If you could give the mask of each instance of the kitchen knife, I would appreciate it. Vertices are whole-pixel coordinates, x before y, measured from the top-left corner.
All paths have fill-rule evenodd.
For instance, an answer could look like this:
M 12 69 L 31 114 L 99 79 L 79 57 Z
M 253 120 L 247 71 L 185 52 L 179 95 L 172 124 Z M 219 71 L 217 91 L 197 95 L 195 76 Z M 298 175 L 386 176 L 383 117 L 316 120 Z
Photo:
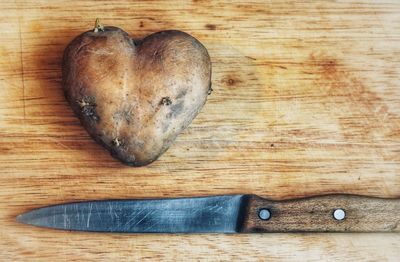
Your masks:
M 329 195 L 281 201 L 273 201 L 261 198 L 255 195 L 226 195 L 203 197 L 154 199 L 116 200 L 107 200 L 69 203 L 39 208 L 18 216 L 16 221 L 36 226 L 66 230 L 131 233 L 232 233 L 275 232 L 400 232 L 400 199 L 388 199 L 349 195 Z

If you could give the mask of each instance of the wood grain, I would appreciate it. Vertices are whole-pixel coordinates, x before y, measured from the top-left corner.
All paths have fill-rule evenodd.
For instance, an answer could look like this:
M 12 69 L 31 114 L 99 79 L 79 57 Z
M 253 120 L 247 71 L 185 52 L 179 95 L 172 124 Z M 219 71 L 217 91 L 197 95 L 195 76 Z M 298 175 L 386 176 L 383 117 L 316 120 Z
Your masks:
M 195 196 L 250 193 L 273 199 L 284 199 L 330 193 L 347 193 L 386 197 L 400 197 L 400 3 L 396 1 L 270 1 L 179 1 L 173 2 L 141 1 L 4 1 L 0 2 L 0 168 L 0 255 L 5 260 L 162 260 L 308 260 L 314 261 L 347 260 L 396 261 L 400 255 L 400 234 L 344 234 L 302 235 L 280 234 L 227 236 L 222 235 L 168 236 L 71 233 L 33 228 L 15 222 L 15 215 L 33 208 L 56 203 L 95 199 Z M 65 100 L 60 86 L 62 53 L 68 42 L 78 34 L 92 27 L 96 17 L 100 17 L 105 25 L 115 25 L 139 38 L 160 30 L 175 29 L 186 31 L 196 37 L 208 48 L 213 64 L 213 92 L 201 113 L 170 149 L 154 164 L 141 168 L 129 168 L 114 160 L 87 135 Z
M 242 226 L 240 231 L 246 233 L 261 232 L 351 232 L 355 233 L 366 232 L 400 232 L 400 199 L 387 199 L 361 196 L 337 194 L 333 195 L 317 196 L 299 199 L 280 201 L 273 201 L 265 199 L 252 195 L 246 196 L 246 200 L 247 206 Z M 343 218 L 335 219 L 334 212 L 340 210 L 344 212 Z M 269 214 L 263 218 L 260 214 L 261 209 Z

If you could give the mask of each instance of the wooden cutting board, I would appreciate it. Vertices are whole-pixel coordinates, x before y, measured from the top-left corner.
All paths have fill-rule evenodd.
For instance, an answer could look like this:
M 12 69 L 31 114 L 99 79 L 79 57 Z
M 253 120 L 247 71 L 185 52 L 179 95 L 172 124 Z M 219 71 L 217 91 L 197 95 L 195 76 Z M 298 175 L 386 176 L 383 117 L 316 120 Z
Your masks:
M 50 260 L 147 260 L 151 261 L 200 260 L 311 260 L 315 261 L 346 260 L 396 261 L 400 256 L 400 234 L 298 234 L 232 235 L 126 235 L 66 232 L 36 228 L 16 223 L 15 216 L 30 209 L 62 202 L 98 199 L 197 196 L 223 194 L 252 193 L 275 200 L 329 193 L 350 193 L 384 197 L 400 197 L 400 1 L 309 2 L 271 1 L 175 1 L 156 2 L 98 1 L 14 1 L 2 0 L 0 7 L 0 260 Z M 192 34 L 208 48 L 213 64 L 213 92 L 199 116 L 160 159 L 149 166 L 140 168 L 127 167 L 110 157 L 108 153 L 90 139 L 65 101 L 60 84 L 62 51 L 74 36 L 93 27 L 96 16 L 105 24 L 121 27 L 137 39 L 163 29 L 180 29 Z

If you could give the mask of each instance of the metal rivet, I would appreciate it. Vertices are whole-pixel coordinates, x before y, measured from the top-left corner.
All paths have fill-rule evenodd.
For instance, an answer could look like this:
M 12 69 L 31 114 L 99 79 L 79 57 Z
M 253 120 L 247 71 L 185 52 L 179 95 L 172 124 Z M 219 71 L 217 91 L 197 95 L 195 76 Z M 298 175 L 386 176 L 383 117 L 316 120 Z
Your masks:
M 269 220 L 271 217 L 271 211 L 268 209 L 260 209 L 258 214 L 260 219 L 263 220 Z
M 346 215 L 345 210 L 338 208 L 340 209 L 335 209 L 333 213 L 334 220 L 335 219 L 339 221 L 345 219 Z

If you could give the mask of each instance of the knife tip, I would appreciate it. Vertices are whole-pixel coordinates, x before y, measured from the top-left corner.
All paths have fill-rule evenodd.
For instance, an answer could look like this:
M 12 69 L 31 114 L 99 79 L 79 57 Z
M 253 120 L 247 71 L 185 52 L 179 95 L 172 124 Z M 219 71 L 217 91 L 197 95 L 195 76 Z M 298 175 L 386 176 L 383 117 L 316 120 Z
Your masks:
M 26 223 L 24 214 L 20 214 L 16 216 L 16 221 L 20 223 L 24 223 L 25 224 Z
M 15 219 L 18 223 L 27 224 L 33 225 L 35 223 L 32 220 L 32 218 L 30 212 L 25 212 L 27 213 L 24 213 L 17 215 Z

